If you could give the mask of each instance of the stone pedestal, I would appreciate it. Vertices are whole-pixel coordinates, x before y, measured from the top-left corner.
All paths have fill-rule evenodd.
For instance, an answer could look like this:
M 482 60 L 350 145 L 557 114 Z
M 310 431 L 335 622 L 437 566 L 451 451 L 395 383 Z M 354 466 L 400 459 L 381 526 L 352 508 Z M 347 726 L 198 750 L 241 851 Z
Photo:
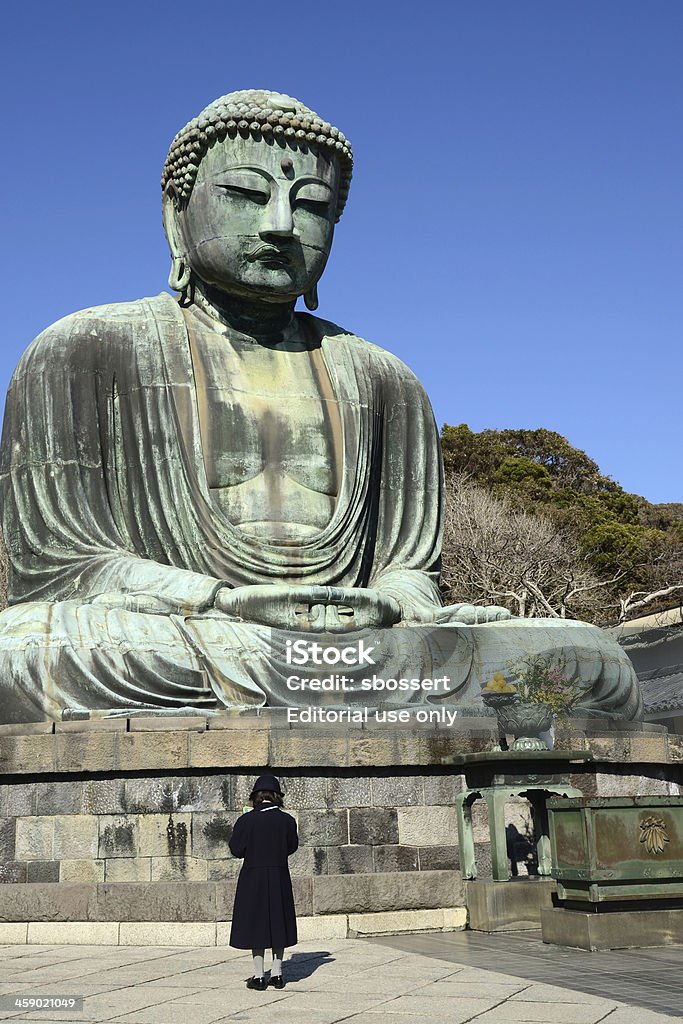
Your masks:
M 552 896 L 556 889 L 554 881 L 538 878 L 521 878 L 511 881 L 466 881 L 465 886 L 465 898 L 468 914 L 468 927 L 472 930 L 486 932 L 536 930 L 541 927 L 541 909 L 552 907 Z
M 0 882 L 0 937 L 23 934 L 31 941 L 44 941 L 49 922 L 53 941 L 69 941 L 70 933 L 90 942 L 101 924 L 108 941 L 132 941 L 131 936 L 173 935 L 182 943 L 183 929 L 192 924 L 212 942 L 225 942 L 239 862 L 230 856 L 226 843 L 256 776 L 270 771 L 279 776 L 286 792 L 285 807 L 297 818 L 301 846 L 290 862 L 302 935 L 313 937 L 405 930 L 443 930 L 464 926 L 465 899 L 457 834 L 456 799 L 465 787 L 462 768 L 442 764 L 442 758 L 491 749 L 497 739 L 496 719 L 473 720 L 454 729 L 425 725 L 292 727 L 279 708 L 212 718 L 141 717 L 0 726 Z M 575 765 L 570 784 L 586 795 L 607 791 L 630 794 L 645 786 L 665 794 L 678 784 L 683 750 L 677 739 L 631 732 L 567 738 L 567 747 L 592 751 L 594 763 Z M 481 879 L 491 863 L 487 823 L 477 823 L 473 835 Z
M 275 771 L 285 788 L 285 807 L 297 820 L 301 847 L 289 860 L 299 921 L 321 921 L 336 934 L 365 934 L 396 930 L 439 930 L 465 927 L 464 901 L 458 855 L 455 801 L 463 780 L 441 764 L 441 756 L 462 748 L 488 748 L 495 740 L 495 721 L 483 719 L 460 733 L 437 729 L 432 723 L 408 729 L 351 727 L 291 728 L 284 713 L 277 709 L 211 718 L 129 717 L 0 727 L 0 881 L 0 923 L 39 922 L 118 922 L 127 927 L 135 923 L 200 922 L 221 927 L 230 920 L 236 880 L 241 864 L 227 849 L 232 827 L 248 799 L 255 776 Z
M 561 908 L 550 908 L 541 910 L 542 937 L 544 942 L 592 951 L 683 944 L 683 908 L 646 910 L 612 911 L 602 913 L 586 912 Z

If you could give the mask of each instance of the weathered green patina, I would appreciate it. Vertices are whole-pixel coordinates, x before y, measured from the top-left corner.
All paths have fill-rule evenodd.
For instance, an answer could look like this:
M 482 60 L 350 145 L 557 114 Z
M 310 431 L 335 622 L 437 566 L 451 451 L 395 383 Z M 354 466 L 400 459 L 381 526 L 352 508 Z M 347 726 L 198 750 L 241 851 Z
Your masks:
M 592 760 L 592 755 L 584 751 L 547 750 L 517 750 L 449 756 L 442 758 L 442 763 L 461 767 L 465 775 L 466 787 L 456 798 L 460 866 L 465 879 L 477 879 L 472 807 L 477 800 L 483 799 L 486 805 L 491 849 L 492 879 L 500 883 L 511 879 L 510 860 L 506 835 L 506 804 L 515 797 L 524 797 L 530 803 L 539 876 L 551 876 L 551 864 L 547 801 L 551 794 L 569 797 L 581 797 L 580 791 L 571 784 L 570 775 L 573 765 Z
M 578 622 L 512 620 L 504 609 L 441 604 L 439 589 L 443 478 L 438 435 L 427 396 L 412 372 L 393 355 L 324 320 L 293 310 L 299 296 L 312 311 L 351 177 L 351 148 L 339 132 L 297 101 L 279 94 L 248 90 L 222 97 L 186 126 L 171 146 L 163 175 L 164 223 L 172 254 L 171 287 L 180 293 L 85 310 L 59 321 L 36 339 L 19 363 L 8 394 L 0 464 L 4 532 L 10 560 L 10 608 L 0 615 L 0 672 L 3 721 L 28 721 L 83 710 L 95 713 L 199 710 L 211 715 L 226 707 L 325 703 L 373 705 L 444 702 L 481 710 L 480 685 L 516 658 L 562 650 L 572 677 L 591 689 L 581 709 L 628 719 L 642 714 L 638 684 L 626 655 L 598 629 Z M 352 642 L 374 650 L 373 662 L 343 668 L 347 682 L 321 695 L 291 687 L 290 643 L 313 633 L 333 658 Z M 417 680 L 419 686 L 389 691 L 363 688 L 364 678 Z M 304 682 L 326 673 L 321 664 L 296 672 Z M 426 692 L 424 679 L 442 681 Z
M 669 796 L 621 797 L 552 799 L 548 803 L 553 878 L 557 879 L 559 899 L 597 906 L 617 902 L 662 899 L 683 899 L 683 797 Z

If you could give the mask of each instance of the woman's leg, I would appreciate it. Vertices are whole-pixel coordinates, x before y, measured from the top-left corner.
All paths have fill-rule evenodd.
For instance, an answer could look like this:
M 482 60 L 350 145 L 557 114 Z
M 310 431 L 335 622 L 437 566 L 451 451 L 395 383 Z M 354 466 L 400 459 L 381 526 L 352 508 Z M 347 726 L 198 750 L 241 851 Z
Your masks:
M 271 971 L 271 977 L 280 977 L 282 974 L 282 964 L 284 952 L 283 948 L 277 949 L 273 948 L 272 953 L 273 959 Z
M 264 974 L 264 959 L 265 949 L 252 949 L 252 954 L 254 967 L 253 974 L 254 978 L 263 978 Z

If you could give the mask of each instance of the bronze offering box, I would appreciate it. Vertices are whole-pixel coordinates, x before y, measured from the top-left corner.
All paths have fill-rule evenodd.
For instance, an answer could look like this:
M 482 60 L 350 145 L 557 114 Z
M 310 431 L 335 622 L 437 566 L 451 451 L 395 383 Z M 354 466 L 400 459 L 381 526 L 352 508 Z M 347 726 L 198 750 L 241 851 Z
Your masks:
M 683 900 L 683 797 L 654 796 L 647 797 L 577 798 L 553 798 L 547 802 L 551 847 L 552 875 L 558 882 L 558 899 L 586 904 L 597 910 L 604 904 L 614 905 L 614 901 Z

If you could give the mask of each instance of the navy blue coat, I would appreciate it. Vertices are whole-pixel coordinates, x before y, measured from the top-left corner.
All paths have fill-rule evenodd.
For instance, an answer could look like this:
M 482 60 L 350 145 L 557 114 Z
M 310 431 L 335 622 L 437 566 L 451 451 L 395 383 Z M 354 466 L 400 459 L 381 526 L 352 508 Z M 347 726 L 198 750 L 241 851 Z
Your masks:
M 237 818 L 229 844 L 232 855 L 244 859 L 237 883 L 229 944 L 240 949 L 283 948 L 297 944 L 296 917 L 287 857 L 298 849 L 298 837 L 296 823 L 293 817 L 275 805 L 261 805 Z

